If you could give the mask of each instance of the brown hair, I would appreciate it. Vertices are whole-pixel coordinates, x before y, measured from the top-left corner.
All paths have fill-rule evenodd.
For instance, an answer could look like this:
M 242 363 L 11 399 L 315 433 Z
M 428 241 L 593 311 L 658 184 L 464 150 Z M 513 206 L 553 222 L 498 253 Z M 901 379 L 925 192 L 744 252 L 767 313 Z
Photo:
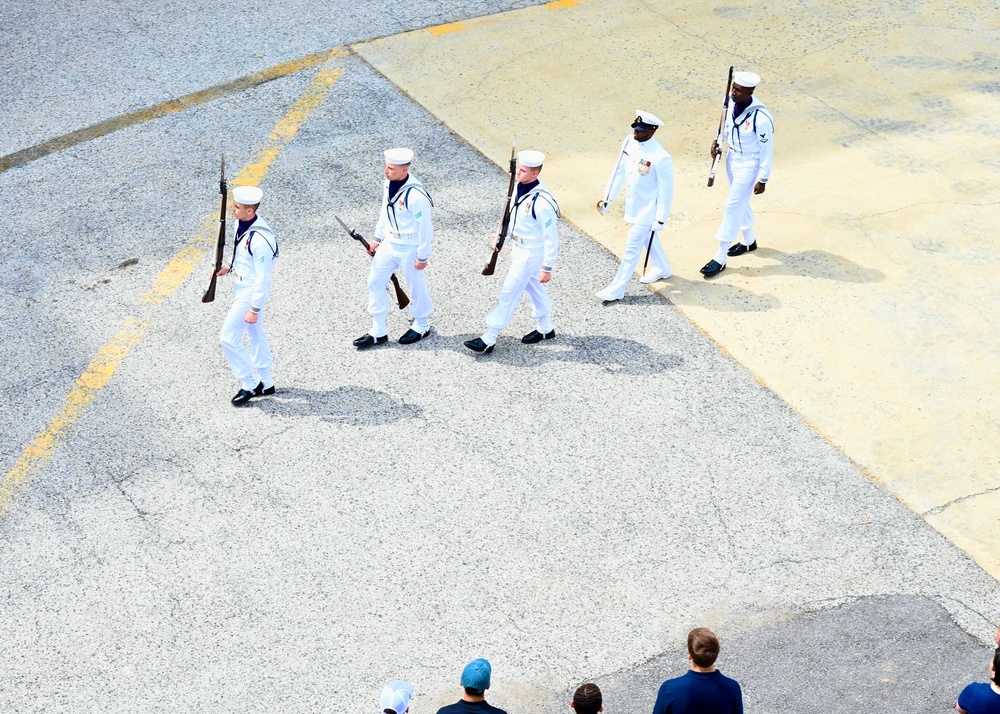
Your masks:
M 690 631 L 687 640 L 687 648 L 692 660 L 697 666 L 705 668 L 711 667 L 715 662 L 719 654 L 720 648 L 718 637 L 706 627 L 699 627 Z
M 596 714 L 600 711 L 602 704 L 602 696 L 601 691 L 597 685 L 593 683 L 586 683 L 577 688 L 572 699 L 573 706 L 577 714 Z

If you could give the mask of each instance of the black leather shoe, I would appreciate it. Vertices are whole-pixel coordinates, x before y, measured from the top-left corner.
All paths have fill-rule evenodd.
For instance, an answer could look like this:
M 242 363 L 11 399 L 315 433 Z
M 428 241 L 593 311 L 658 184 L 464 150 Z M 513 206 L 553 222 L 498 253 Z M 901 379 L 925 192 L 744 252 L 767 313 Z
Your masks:
M 755 240 L 751 245 L 747 246 L 739 242 L 731 246 L 727 252 L 727 256 L 734 257 L 739 256 L 745 253 L 755 251 L 757 248 L 757 244 Z
M 387 334 L 377 338 L 367 334 L 353 341 L 353 345 L 359 350 L 371 348 L 371 347 L 385 343 L 388 339 Z
M 475 352 L 483 354 L 488 354 L 492 352 L 495 345 L 487 345 L 482 339 L 477 337 L 477 338 L 463 342 L 465 347 Z
M 700 272 L 707 278 L 715 276 L 725 270 L 726 265 L 720 263 L 713 259 L 711 261 L 701 268 Z
M 405 345 L 417 342 L 430 334 L 430 330 L 420 333 L 411 328 L 403 335 L 399 338 L 398 342 Z
M 235 406 L 241 406 L 247 404 L 255 396 L 254 391 L 244 390 L 246 389 L 240 389 L 238 393 L 231 399 L 231 403 Z
M 521 342 L 525 344 L 534 344 L 544 340 L 548 340 L 554 338 L 556 334 L 554 329 L 547 333 L 543 334 L 536 330 L 534 330 L 523 337 L 522 336 Z
M 276 390 L 275 386 L 273 385 L 270 387 L 265 389 L 261 381 L 253 391 L 253 396 L 267 396 L 274 395 Z

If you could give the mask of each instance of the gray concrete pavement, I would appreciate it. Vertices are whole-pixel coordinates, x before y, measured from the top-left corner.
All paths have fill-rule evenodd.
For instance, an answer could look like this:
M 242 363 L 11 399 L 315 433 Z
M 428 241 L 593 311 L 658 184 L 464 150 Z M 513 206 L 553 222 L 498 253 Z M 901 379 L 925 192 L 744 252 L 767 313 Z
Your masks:
M 238 411 L 227 403 L 236 389 L 216 342 L 229 288 L 210 307 L 199 303 L 208 261 L 163 305 L 151 310 L 147 332 L 0 527 L 0 709 L 16 711 L 355 711 L 373 707 L 384 680 L 405 677 L 417 685 L 414 714 L 427 713 L 458 697 L 458 671 L 471 657 L 486 656 L 495 664 L 491 700 L 513 712 L 551 712 L 570 683 L 608 680 L 617 712 L 648 712 L 655 679 L 678 674 L 677 645 L 691 626 L 708 623 L 729 643 L 724 667 L 743 678 L 750 711 L 809 711 L 784 690 L 790 674 L 840 694 L 824 711 L 857 712 L 890 651 L 846 659 L 860 632 L 880 632 L 922 664 L 922 696 L 883 702 L 889 712 L 947 712 L 962 681 L 981 678 L 983 642 L 1000 618 L 1000 587 L 946 540 L 895 501 L 660 299 L 635 283 L 624 302 L 604 307 L 592 297 L 616 269 L 613 257 L 566 224 L 553 293 L 558 340 L 529 348 L 516 339 L 534 327 L 525 305 L 491 356 L 474 360 L 460 343 L 479 332 L 502 279 L 479 276 L 505 182 L 504 174 L 355 56 L 341 59 L 344 74 L 266 176 L 263 211 L 283 245 L 267 322 L 275 353 L 279 394 Z M 5 473 L 52 416 L 85 365 L 132 311 L 156 275 L 216 207 L 216 154 L 242 167 L 311 79 L 306 71 L 162 120 L 144 124 L 0 174 L 8 237 L 1 282 L 0 353 L 3 357 L 0 462 Z M 429 278 L 436 305 L 433 337 L 417 345 L 357 353 L 349 341 L 367 330 L 364 253 L 335 226 L 333 212 L 370 234 L 379 197 L 382 148 L 409 144 L 418 152 L 413 168 L 435 196 L 437 233 Z M 151 30 L 148 58 L 119 37 L 131 73 L 108 58 L 95 57 L 97 82 L 77 85 L 81 108 L 50 110 L 52 124 L 8 137 L 9 151 L 139 105 L 198 88 L 211 75 L 217 57 L 179 50 L 210 34 L 208 5 L 185 15 L 191 42 Z M 270 64 L 350 40 L 501 9 L 497 3 L 414 5 L 406 11 L 368 4 L 322 13 L 291 5 L 247 33 Z M 819 636 L 838 661 L 822 681 L 795 667 Z M 0 108 L 5 124 L 30 126 L 45 110 L 34 101 Z M 107 103 L 100 86 L 118 83 L 118 71 L 137 78 L 125 101 Z M 18 37 L 42 36 L 41 17 L 19 11 Z M 58 52 L 81 54 L 88 37 L 66 29 Z M 56 76 L 58 53 L 45 43 L 33 46 Z M 149 77 L 183 77 L 158 94 Z M 390 315 L 390 335 L 405 332 L 407 318 Z M 226 16 L 255 9 L 233 4 Z

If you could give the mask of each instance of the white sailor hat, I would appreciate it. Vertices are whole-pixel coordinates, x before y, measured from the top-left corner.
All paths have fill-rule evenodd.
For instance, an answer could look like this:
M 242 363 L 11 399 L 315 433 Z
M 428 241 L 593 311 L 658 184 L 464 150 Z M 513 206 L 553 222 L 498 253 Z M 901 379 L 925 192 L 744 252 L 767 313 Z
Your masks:
M 754 88 L 761 81 L 761 77 L 755 73 L 743 71 L 733 73 L 733 83 L 746 88 Z
M 390 710 L 396 714 L 404 714 L 408 708 L 413 695 L 413 685 L 403 680 L 395 680 L 387 684 L 384 688 L 381 695 L 379 709 L 380 713 Z
M 636 117 L 631 126 L 632 128 L 653 129 L 663 125 L 663 121 L 651 113 L 638 109 L 636 111 Z
M 406 165 L 411 163 L 414 153 L 412 150 L 405 148 L 392 148 L 384 151 L 385 159 L 386 163 L 392 165 Z
M 253 186 L 235 186 L 232 191 L 233 201 L 246 206 L 251 206 L 258 205 L 261 201 L 263 193 L 260 188 Z
M 517 160 L 520 165 L 527 168 L 536 168 L 542 166 L 546 156 L 541 152 L 533 150 L 522 150 L 517 155 Z

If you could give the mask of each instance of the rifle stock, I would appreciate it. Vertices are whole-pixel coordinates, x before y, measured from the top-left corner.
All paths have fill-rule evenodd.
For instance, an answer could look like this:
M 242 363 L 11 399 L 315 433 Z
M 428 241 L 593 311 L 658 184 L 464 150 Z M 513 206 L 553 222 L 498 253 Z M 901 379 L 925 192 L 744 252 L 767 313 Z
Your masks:
M 723 135 L 730 98 L 730 92 L 734 71 L 734 67 L 730 66 L 729 71 L 722 110 L 720 118 L 720 122 L 716 140 L 717 152 L 714 158 L 708 179 L 707 186 L 713 187 L 718 166 L 720 162 L 722 153 Z
M 390 279 L 394 289 L 398 306 L 401 310 L 409 306 L 410 300 L 401 286 L 397 276 L 394 271 L 391 275 Z M 335 218 L 354 240 L 359 241 L 366 251 L 371 255 L 371 250 L 369 242 L 359 233 L 355 230 L 350 228 L 336 215 Z
M 216 246 L 215 257 L 210 283 L 201 300 L 204 304 L 214 301 L 217 281 L 217 275 L 222 265 L 226 233 L 227 201 L 227 194 L 228 188 L 225 173 L 225 158 L 223 153 L 221 157 L 221 165 L 219 191 L 221 195 L 220 224 Z
M 509 167 L 510 177 L 504 212 L 502 217 L 501 226 L 496 246 L 481 274 L 485 276 L 494 275 L 499 254 L 502 248 L 508 233 L 509 227 L 511 208 L 511 202 L 513 197 L 516 178 L 516 135 L 513 140 Z

